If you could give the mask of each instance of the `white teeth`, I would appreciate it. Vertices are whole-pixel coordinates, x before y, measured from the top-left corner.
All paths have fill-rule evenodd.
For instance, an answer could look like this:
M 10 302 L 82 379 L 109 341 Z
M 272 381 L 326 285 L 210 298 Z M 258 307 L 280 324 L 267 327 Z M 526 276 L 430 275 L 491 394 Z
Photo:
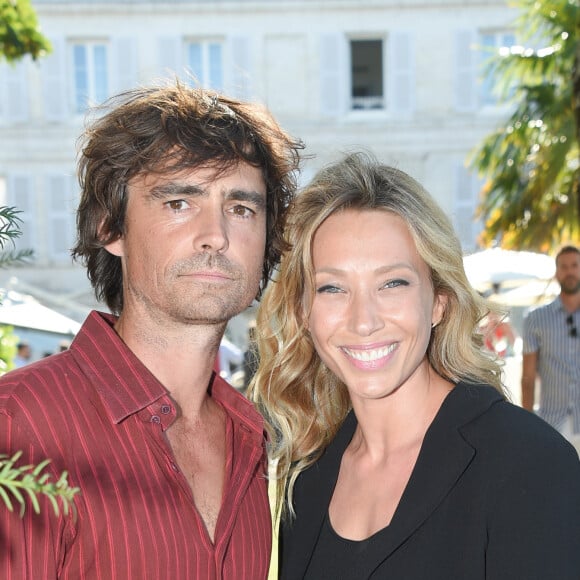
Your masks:
M 384 357 L 394 350 L 396 346 L 396 342 L 390 346 L 378 349 L 368 350 L 352 350 L 347 348 L 343 348 L 344 352 L 353 358 L 360 361 L 364 362 L 368 362 L 377 360 Z

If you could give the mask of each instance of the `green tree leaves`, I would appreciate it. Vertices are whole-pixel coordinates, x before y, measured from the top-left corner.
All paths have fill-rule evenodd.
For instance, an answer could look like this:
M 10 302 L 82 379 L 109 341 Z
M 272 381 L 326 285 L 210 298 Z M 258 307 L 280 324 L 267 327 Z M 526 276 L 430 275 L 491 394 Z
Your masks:
M 580 3 L 576 0 L 517 0 L 522 12 L 516 24 L 519 38 L 534 48 L 512 47 L 508 54 L 493 57 L 488 65 L 494 72 L 498 89 L 504 100 L 512 102 L 515 108 L 507 122 L 487 137 L 471 156 L 470 162 L 485 180 L 477 216 L 483 219 L 485 226 L 480 242 L 486 247 L 496 241 L 503 247 L 547 252 L 567 241 L 577 240 L 580 233 L 580 152 L 579 148 L 580 126 L 580 81 L 575 85 L 572 81 L 573 72 L 578 73 L 580 49 Z
M 0 60 L 4 58 L 9 62 L 15 62 L 26 55 L 31 55 L 34 61 L 51 50 L 50 42 L 41 34 L 36 15 L 29 0 L 0 0 Z

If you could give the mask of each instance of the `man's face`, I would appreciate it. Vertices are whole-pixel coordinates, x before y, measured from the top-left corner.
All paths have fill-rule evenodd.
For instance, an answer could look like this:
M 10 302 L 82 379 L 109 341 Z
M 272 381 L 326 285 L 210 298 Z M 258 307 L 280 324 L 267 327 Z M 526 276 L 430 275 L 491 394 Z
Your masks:
M 107 251 L 122 258 L 124 293 L 124 313 L 130 313 L 149 318 L 153 322 L 167 324 L 223 324 L 249 306 L 257 293 L 262 272 L 266 235 L 266 186 L 260 169 L 241 163 L 217 177 L 213 169 L 201 168 L 164 176 L 152 175 L 138 176 L 129 182 L 125 235 L 107 246 Z
M 576 252 L 566 252 L 559 257 L 556 263 L 556 278 L 561 287 L 561 291 L 565 294 L 574 294 L 580 291 L 580 254 Z

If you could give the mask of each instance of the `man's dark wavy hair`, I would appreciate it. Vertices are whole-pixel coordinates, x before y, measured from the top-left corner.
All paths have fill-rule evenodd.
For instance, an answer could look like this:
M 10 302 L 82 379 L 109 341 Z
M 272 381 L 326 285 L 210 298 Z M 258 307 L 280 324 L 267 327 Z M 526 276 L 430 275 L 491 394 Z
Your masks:
M 81 190 L 81 197 L 77 213 L 77 240 L 72 252 L 73 258 L 84 264 L 98 300 L 105 302 L 114 314 L 123 310 L 123 285 L 121 259 L 109 253 L 104 246 L 124 235 L 128 182 L 137 175 L 152 173 L 165 175 L 188 168 L 213 168 L 219 173 L 228 170 L 241 161 L 261 169 L 267 187 L 267 228 L 266 249 L 260 293 L 266 285 L 284 249 L 283 231 L 287 208 L 295 192 L 302 142 L 289 136 L 261 105 L 241 101 L 207 90 L 195 88 L 177 82 L 169 86 L 158 86 L 133 89 L 110 99 L 94 111 L 98 116 L 81 135 L 78 174 Z

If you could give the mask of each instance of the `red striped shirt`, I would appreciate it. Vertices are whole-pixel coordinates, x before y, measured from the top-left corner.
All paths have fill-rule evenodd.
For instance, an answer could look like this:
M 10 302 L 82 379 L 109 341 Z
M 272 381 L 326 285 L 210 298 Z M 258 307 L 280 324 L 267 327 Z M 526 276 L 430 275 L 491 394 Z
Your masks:
M 92 312 L 68 351 L 8 373 L 0 379 L 0 452 L 11 454 L 19 450 L 25 451 L 21 461 L 35 464 L 48 457 L 55 475 L 67 469 L 71 485 L 82 488 L 75 500 L 77 517 L 56 516 L 45 499 L 39 516 L 29 506 L 23 518 L 6 510 L 0 500 L 0 577 L 4 580 L 48 580 L 52 579 L 97 580 L 133 579 L 210 580 L 226 579 L 257 580 L 266 578 L 271 550 L 271 523 L 268 503 L 262 419 L 248 401 L 220 378 L 214 378 L 211 393 L 227 412 L 227 439 L 226 484 L 213 544 L 195 507 L 188 483 L 177 467 L 164 432 L 176 418 L 175 405 L 166 390 L 125 345 L 112 328 L 113 317 Z

